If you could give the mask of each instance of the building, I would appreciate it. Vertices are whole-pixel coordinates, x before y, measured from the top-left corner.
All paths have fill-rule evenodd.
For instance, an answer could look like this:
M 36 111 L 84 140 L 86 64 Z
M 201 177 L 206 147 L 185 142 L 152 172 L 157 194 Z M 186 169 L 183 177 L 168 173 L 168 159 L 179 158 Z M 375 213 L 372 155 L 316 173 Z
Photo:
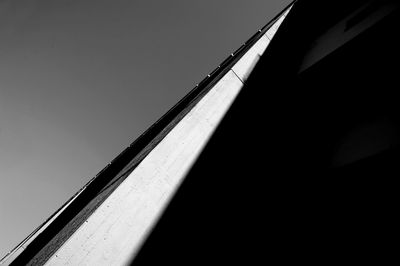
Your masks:
M 92 265 L 129 263 L 151 265 L 156 263 L 177 264 L 209 263 L 308 262 L 377 261 L 394 260 L 397 218 L 395 214 L 399 151 L 399 107 L 396 96 L 400 41 L 396 36 L 400 15 L 397 1 L 337 1 L 298 0 L 291 4 L 219 66 L 173 108 L 93 179 L 38 230 L 6 258 L 11 265 L 34 264 L 85 264 Z

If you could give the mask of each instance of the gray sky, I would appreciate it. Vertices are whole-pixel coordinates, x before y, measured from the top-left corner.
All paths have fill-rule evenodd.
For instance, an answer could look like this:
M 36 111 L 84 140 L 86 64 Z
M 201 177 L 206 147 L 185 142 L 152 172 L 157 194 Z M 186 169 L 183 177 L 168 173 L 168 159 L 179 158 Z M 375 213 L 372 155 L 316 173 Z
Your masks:
M 149 0 L 0 0 L 0 258 L 32 231 L 120 152 L 171 107 L 231 53 L 288 4 L 290 0 L 206 0 L 200 1 L 178 0 L 163 1 Z

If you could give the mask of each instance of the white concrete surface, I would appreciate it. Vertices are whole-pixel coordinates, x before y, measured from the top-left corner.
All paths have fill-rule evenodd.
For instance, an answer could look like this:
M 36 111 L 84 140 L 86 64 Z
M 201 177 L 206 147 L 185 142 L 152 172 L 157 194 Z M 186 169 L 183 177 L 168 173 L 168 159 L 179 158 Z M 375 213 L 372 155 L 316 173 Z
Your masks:
M 151 229 L 155 224 L 169 201 L 200 153 L 228 109 L 243 86 L 242 80 L 246 79 L 256 63 L 259 57 L 265 50 L 269 42 L 267 37 L 263 36 L 250 50 L 194 107 L 148 155 L 126 179 L 103 203 L 92 215 L 64 244 L 49 260 L 45 265 L 122 265 L 127 263 L 133 258 Z M 274 29 L 275 33 L 278 25 Z
M 267 38 L 271 40 L 273 40 L 272 39 L 276 33 L 284 19 L 286 18 L 286 16 L 291 9 L 291 7 L 289 7 L 282 15 L 270 28 L 266 33 Z
M 46 265 L 123 265 L 131 259 L 152 227 L 204 146 L 219 122 L 231 104 L 242 86 L 242 82 L 230 70 L 215 86 L 150 153 L 129 176 L 113 193 L 52 257 Z
M 249 75 L 252 71 L 258 61 L 260 57 L 264 52 L 268 45 L 270 41 L 266 36 L 267 35 L 265 35 L 260 38 L 257 43 L 250 48 L 248 52 L 244 55 L 242 57 L 232 68 L 232 69 L 244 83 L 247 79 Z
M 232 69 L 243 82 L 245 83 L 249 75 L 266 49 L 270 42 L 273 37 L 279 28 L 279 27 L 290 10 L 290 7 L 270 28 L 249 50 L 232 68 Z

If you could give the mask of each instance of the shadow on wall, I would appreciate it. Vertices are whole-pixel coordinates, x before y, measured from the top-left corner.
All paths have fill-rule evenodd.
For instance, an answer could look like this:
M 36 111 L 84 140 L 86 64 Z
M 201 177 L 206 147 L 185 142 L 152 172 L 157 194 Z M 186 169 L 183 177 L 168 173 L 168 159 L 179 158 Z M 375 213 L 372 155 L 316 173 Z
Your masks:
M 358 124 L 348 131 L 338 142 L 333 154 L 332 163 L 332 167 L 339 167 L 372 156 L 389 149 L 396 147 L 399 143 L 399 125 L 389 118 L 385 117 L 381 117 L 372 121 Z

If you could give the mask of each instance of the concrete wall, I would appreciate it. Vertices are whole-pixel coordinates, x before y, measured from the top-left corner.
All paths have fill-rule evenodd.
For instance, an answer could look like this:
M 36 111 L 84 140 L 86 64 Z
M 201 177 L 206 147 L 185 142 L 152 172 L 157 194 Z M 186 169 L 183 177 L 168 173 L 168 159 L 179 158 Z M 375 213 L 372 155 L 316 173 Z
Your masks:
M 150 153 L 127 178 L 90 217 L 63 245 L 47 262 L 48 265 L 119 265 L 128 263 L 136 253 L 155 224 L 187 173 L 232 103 L 285 17 L 288 10 L 232 68 L 216 84 Z M 4 263 L 11 262 L 20 252 L 25 247 L 19 247 Z
M 242 86 L 241 82 L 232 71 L 229 71 L 217 84 L 191 111 L 143 161 L 86 222 L 64 245 L 48 262 L 48 265 L 97 265 L 114 264 L 118 265 L 126 263 L 137 250 L 158 217 L 160 215 L 204 145 Z
M 282 17 L 271 28 L 212 89 L 152 151 L 129 176 L 95 212 L 51 258 L 46 265 L 118 265 L 128 263 L 136 253 L 185 176 L 239 92 L 251 71 L 269 43 L 283 19 Z

